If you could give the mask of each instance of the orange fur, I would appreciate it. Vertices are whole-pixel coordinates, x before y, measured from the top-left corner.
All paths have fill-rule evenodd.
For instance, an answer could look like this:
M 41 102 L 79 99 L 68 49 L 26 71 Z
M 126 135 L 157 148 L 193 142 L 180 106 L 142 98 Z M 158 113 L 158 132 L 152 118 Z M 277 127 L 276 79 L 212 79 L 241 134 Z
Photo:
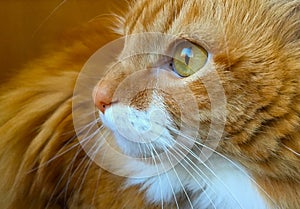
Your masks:
M 214 69 L 218 72 L 226 93 L 228 114 L 223 139 L 219 145 L 217 151 L 241 163 L 252 174 L 259 185 L 272 197 L 277 207 L 284 209 L 293 209 L 300 208 L 300 132 L 300 71 L 300 1 L 274 1 L 270 0 L 236 1 L 219 0 L 209 1 L 200 0 L 176 1 L 153 1 L 141 0 L 132 4 L 132 8 L 125 17 L 124 35 L 146 32 L 158 32 L 181 36 L 207 48 L 213 55 Z M 100 47 L 119 36 L 109 32 L 102 21 L 95 21 L 88 24 L 75 34 L 71 42 L 58 51 L 53 52 L 31 63 L 7 84 L 3 85 L 0 108 L 0 186 L 0 207 L 5 209 L 30 208 L 38 209 L 47 207 L 51 209 L 68 208 L 76 209 L 93 207 L 98 208 L 160 208 L 160 206 L 148 203 L 138 187 L 133 187 L 123 190 L 121 186 L 125 179 L 109 173 L 89 161 L 83 151 L 78 147 L 71 149 L 78 143 L 72 124 L 72 98 L 74 85 L 79 72 L 87 59 Z M 208 96 L 202 81 L 196 80 L 189 83 L 190 89 L 195 93 L 202 118 L 206 118 L 201 125 L 201 136 L 206 136 L 209 125 L 210 117 L 205 111 L 209 111 L 210 105 Z M 108 81 L 113 89 L 119 84 L 121 78 L 133 72 L 118 69 L 106 75 L 101 82 Z M 147 63 L 132 59 L 131 63 L 135 64 L 132 69 L 144 69 Z M 178 113 L 175 102 L 167 99 L 167 103 L 175 118 Z M 136 99 L 133 106 L 143 109 L 150 103 Z M 208 74 L 205 78 L 211 86 L 214 81 L 213 75 Z M 146 93 L 141 98 L 148 97 Z M 165 208 L 173 206 L 167 204 Z M 169 79 L 170 83 L 176 80 Z
M 79 72 L 85 62 L 93 52 L 106 43 L 119 36 L 111 32 L 105 20 L 96 20 L 81 28 L 73 31 L 72 37 L 67 36 L 69 40 L 61 50 L 50 53 L 30 63 L 8 83 L 2 86 L 2 91 L 0 110 L 1 114 L 0 119 L 0 171 L 1 175 L 0 184 L 0 208 L 14 209 L 21 208 L 43 209 L 76 208 L 90 208 L 93 204 L 100 208 L 145 208 L 143 194 L 137 192 L 134 187 L 125 192 L 120 188 L 123 178 L 110 174 L 92 163 L 80 188 L 84 173 L 84 168 L 91 163 L 85 156 L 84 152 L 78 144 L 73 126 L 72 113 L 72 98 L 74 85 Z

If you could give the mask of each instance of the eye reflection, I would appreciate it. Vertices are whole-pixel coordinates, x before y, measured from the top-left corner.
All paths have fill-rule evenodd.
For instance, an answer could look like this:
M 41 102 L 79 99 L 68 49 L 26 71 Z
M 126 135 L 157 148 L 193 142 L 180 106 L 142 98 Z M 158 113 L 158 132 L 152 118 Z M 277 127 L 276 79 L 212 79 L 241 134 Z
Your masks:
M 176 45 L 175 46 L 173 54 L 173 59 L 172 64 L 174 72 L 178 74 L 178 75 L 182 77 L 186 77 L 191 75 L 203 68 L 207 61 L 208 57 L 208 52 L 202 47 L 194 44 L 187 41 L 183 41 Z
M 189 65 L 190 58 L 191 59 L 194 55 L 192 49 L 192 47 L 188 47 L 190 48 L 184 48 L 181 53 L 181 57 L 183 57 L 185 61 L 185 64 L 188 65 Z

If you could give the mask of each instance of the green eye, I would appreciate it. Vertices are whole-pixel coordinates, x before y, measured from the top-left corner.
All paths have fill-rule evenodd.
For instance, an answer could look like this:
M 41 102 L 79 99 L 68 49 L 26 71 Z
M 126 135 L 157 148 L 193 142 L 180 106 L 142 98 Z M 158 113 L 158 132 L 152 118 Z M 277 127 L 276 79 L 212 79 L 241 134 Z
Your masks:
M 173 64 L 172 62 L 173 69 L 177 74 L 183 77 L 186 77 L 191 75 L 200 70 L 206 64 L 208 57 L 208 52 L 203 48 L 199 46 L 193 44 L 187 41 L 184 41 L 175 46 L 175 47 L 173 55 Z

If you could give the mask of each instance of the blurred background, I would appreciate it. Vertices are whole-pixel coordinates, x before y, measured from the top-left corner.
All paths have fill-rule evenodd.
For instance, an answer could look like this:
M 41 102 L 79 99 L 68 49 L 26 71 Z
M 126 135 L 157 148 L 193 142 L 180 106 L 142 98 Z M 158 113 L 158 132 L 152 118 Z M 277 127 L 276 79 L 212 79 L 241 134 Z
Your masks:
M 27 62 L 40 54 L 45 45 L 50 44 L 64 32 L 81 24 L 90 20 L 99 15 L 109 13 L 112 4 L 118 4 L 118 0 L 111 0 L 109 1 L 101 0 L 26 0 L 0 0 L 0 24 L 1 28 L 0 35 L 0 82 L 2 82 L 19 69 Z

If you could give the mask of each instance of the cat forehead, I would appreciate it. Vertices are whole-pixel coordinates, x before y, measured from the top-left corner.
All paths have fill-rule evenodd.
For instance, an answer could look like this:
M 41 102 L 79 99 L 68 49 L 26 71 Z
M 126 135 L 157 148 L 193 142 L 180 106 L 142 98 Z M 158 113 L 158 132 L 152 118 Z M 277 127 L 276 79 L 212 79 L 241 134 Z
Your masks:
M 165 32 L 177 30 L 181 31 L 181 29 L 190 24 L 196 23 L 207 24 L 211 23 L 218 24 L 223 23 L 232 18 L 236 19 L 243 18 L 247 14 L 252 13 L 254 14 L 259 12 L 260 8 L 264 8 L 263 4 L 267 1 L 256 0 L 250 1 L 236 1 L 214 0 L 206 1 L 208 0 L 182 0 L 172 1 L 168 0 L 156 1 L 143 1 L 137 1 L 133 4 L 132 8 L 127 17 L 126 32 L 129 33 L 137 32 L 138 30 L 149 31 L 155 29 L 156 31 Z
M 229 30 L 231 34 L 240 35 L 251 32 L 256 33 L 265 31 L 266 28 L 271 27 L 279 30 L 285 25 L 292 24 L 299 20 L 300 2 L 296 1 L 281 0 L 277 1 L 273 0 L 253 0 L 249 1 L 231 0 L 178 0 L 174 1 L 168 0 L 153 1 L 141 0 L 133 2 L 126 16 L 123 31 L 123 35 L 145 32 L 159 32 L 177 35 L 186 33 L 189 34 L 201 33 L 207 36 L 211 36 L 222 33 L 227 34 Z M 294 17 L 297 12 L 298 16 Z M 278 23 L 282 23 L 280 27 Z
M 160 1 L 137 1 L 128 14 L 124 26 L 124 35 L 129 35 L 138 33 L 153 32 L 159 32 L 185 38 L 202 46 L 207 46 L 209 51 L 214 52 L 219 52 L 229 45 L 240 47 L 248 44 L 242 42 L 246 40 L 242 35 L 252 33 L 258 33 L 257 29 L 262 23 L 260 17 L 258 22 L 252 20 L 252 17 L 259 16 L 263 7 L 257 0 L 251 1 L 211 1 L 195 0 L 177 1 L 164 0 Z M 230 39 L 234 39 L 234 43 L 230 43 Z
M 300 3 L 296 1 L 255 0 L 251 1 L 230 0 L 182 0 L 172 1 L 168 0 L 154 1 L 139 0 L 133 3 L 125 19 L 123 31 L 123 35 L 128 35 L 149 32 L 157 32 L 185 38 L 204 47 L 214 55 L 223 54 L 230 55 L 232 59 L 239 59 L 240 56 L 250 57 L 254 60 L 259 58 L 255 54 L 261 54 L 260 58 L 264 57 L 266 52 L 273 52 L 275 47 L 271 47 L 275 44 L 284 45 L 295 40 L 299 35 Z M 218 60 L 225 60 L 222 57 Z

